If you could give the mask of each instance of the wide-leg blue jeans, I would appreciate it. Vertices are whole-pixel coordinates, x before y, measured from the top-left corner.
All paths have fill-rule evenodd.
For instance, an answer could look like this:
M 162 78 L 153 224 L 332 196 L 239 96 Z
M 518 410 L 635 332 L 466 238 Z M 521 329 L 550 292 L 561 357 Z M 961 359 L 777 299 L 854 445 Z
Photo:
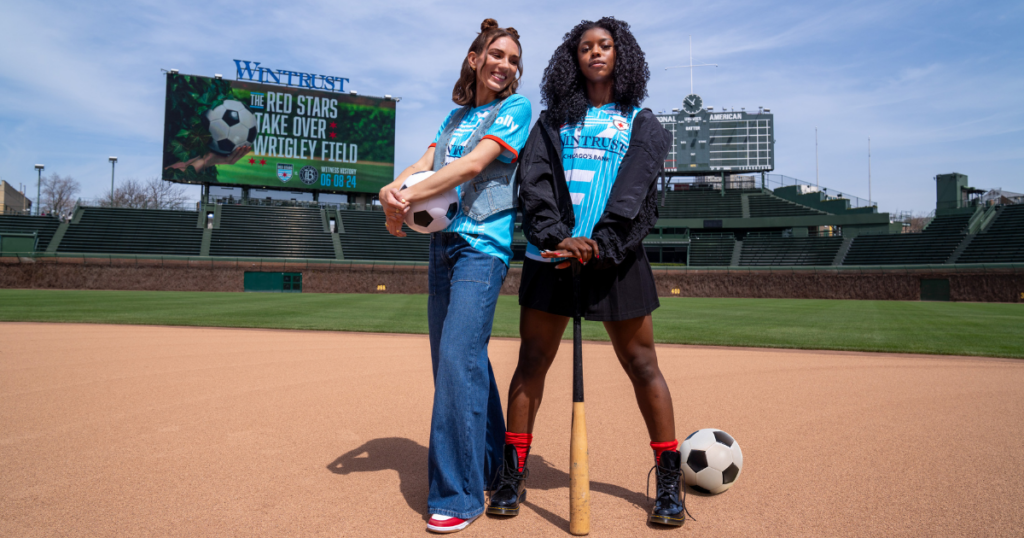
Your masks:
M 430 251 L 428 312 L 431 354 L 435 387 L 428 455 L 429 513 L 469 519 L 484 511 L 484 492 L 501 462 L 505 429 L 503 410 L 487 352 L 497 300 L 507 269 L 502 260 L 474 249 L 457 233 L 438 232 L 431 235 Z

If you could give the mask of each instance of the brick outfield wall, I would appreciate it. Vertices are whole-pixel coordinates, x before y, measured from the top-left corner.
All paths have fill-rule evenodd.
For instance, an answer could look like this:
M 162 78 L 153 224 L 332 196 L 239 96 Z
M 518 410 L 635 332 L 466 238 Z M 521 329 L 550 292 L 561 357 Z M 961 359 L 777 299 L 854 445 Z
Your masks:
M 32 260 L 0 257 L 0 288 L 39 289 L 75 289 L 242 292 L 244 271 L 294 271 L 303 273 L 304 291 L 310 293 L 427 293 L 427 268 L 422 266 L 360 265 L 315 265 L 280 263 L 266 263 L 139 260 L 90 260 L 59 258 Z M 949 279 L 951 300 L 981 302 L 1024 302 L 1024 269 L 981 272 L 943 272 L 928 270 L 902 270 L 867 272 L 830 270 L 815 272 L 694 270 L 654 272 L 659 296 L 753 298 L 853 299 L 870 300 L 919 300 L 921 279 Z M 521 269 L 511 268 L 503 286 L 502 294 L 517 294 Z M 382 284 L 387 291 L 377 291 Z

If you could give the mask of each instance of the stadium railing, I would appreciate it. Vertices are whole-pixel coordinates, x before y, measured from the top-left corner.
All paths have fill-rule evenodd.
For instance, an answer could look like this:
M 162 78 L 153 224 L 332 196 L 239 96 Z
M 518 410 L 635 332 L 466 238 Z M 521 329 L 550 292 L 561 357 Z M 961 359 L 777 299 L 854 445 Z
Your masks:
M 22 253 L 6 253 L 0 259 L 0 264 L 58 263 L 84 265 L 156 266 L 179 267 L 185 266 L 199 268 L 224 267 L 277 266 L 287 264 L 291 267 L 334 267 L 366 266 L 383 268 L 427 266 L 429 262 L 407 261 L 354 260 L 329 260 L 325 259 L 194 256 L 164 256 L 137 254 L 118 254 L 26 252 Z M 724 271 L 739 273 L 761 272 L 778 273 L 851 273 L 859 272 L 890 273 L 932 272 L 939 273 L 974 272 L 999 272 L 1024 270 L 1024 263 L 969 263 L 962 264 L 883 265 L 833 266 L 659 266 L 651 267 L 655 271 L 672 271 L 691 272 Z M 512 267 L 521 266 L 521 263 L 513 262 Z

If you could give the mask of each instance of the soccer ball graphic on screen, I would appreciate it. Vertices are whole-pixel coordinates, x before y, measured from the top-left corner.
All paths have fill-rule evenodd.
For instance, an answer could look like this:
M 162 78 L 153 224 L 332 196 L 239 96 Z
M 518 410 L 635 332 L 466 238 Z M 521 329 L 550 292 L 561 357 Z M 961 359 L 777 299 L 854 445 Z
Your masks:
M 257 133 L 255 116 L 240 102 L 235 100 L 228 100 L 201 115 L 203 126 L 208 129 L 212 137 L 210 149 L 216 153 L 228 156 L 236 147 L 243 145 L 251 145 L 255 142 Z
M 426 200 L 420 201 L 412 204 L 409 211 L 406 215 L 406 223 L 412 230 L 422 233 L 431 233 L 444 230 L 457 216 L 459 209 L 459 199 L 454 188 Z M 413 174 L 406 179 L 401 188 L 405 189 L 433 175 L 434 171 L 426 171 Z
M 715 494 L 721 493 L 729 489 L 739 477 L 743 463 L 743 455 L 738 443 L 726 432 L 716 429 L 709 428 L 699 430 L 691 434 L 683 442 L 680 448 L 684 478 L 685 483 L 700 492 Z

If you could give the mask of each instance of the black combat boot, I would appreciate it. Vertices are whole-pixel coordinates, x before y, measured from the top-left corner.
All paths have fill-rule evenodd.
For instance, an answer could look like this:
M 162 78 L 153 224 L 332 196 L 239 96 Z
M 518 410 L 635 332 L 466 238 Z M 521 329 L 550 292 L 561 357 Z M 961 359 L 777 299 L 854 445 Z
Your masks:
M 681 454 L 677 451 L 663 451 L 660 457 L 660 461 L 651 471 L 657 470 L 657 486 L 654 506 L 649 519 L 650 523 L 672 526 L 682 526 L 688 513 L 685 507 L 685 490 L 681 500 L 680 496 L 682 472 L 681 467 Z
M 513 516 L 518 515 L 521 503 L 526 500 L 526 490 L 524 482 L 529 474 L 524 462 L 523 472 L 519 471 L 518 451 L 513 444 L 505 444 L 504 449 L 503 463 L 496 477 L 489 504 L 485 512 L 492 515 Z

